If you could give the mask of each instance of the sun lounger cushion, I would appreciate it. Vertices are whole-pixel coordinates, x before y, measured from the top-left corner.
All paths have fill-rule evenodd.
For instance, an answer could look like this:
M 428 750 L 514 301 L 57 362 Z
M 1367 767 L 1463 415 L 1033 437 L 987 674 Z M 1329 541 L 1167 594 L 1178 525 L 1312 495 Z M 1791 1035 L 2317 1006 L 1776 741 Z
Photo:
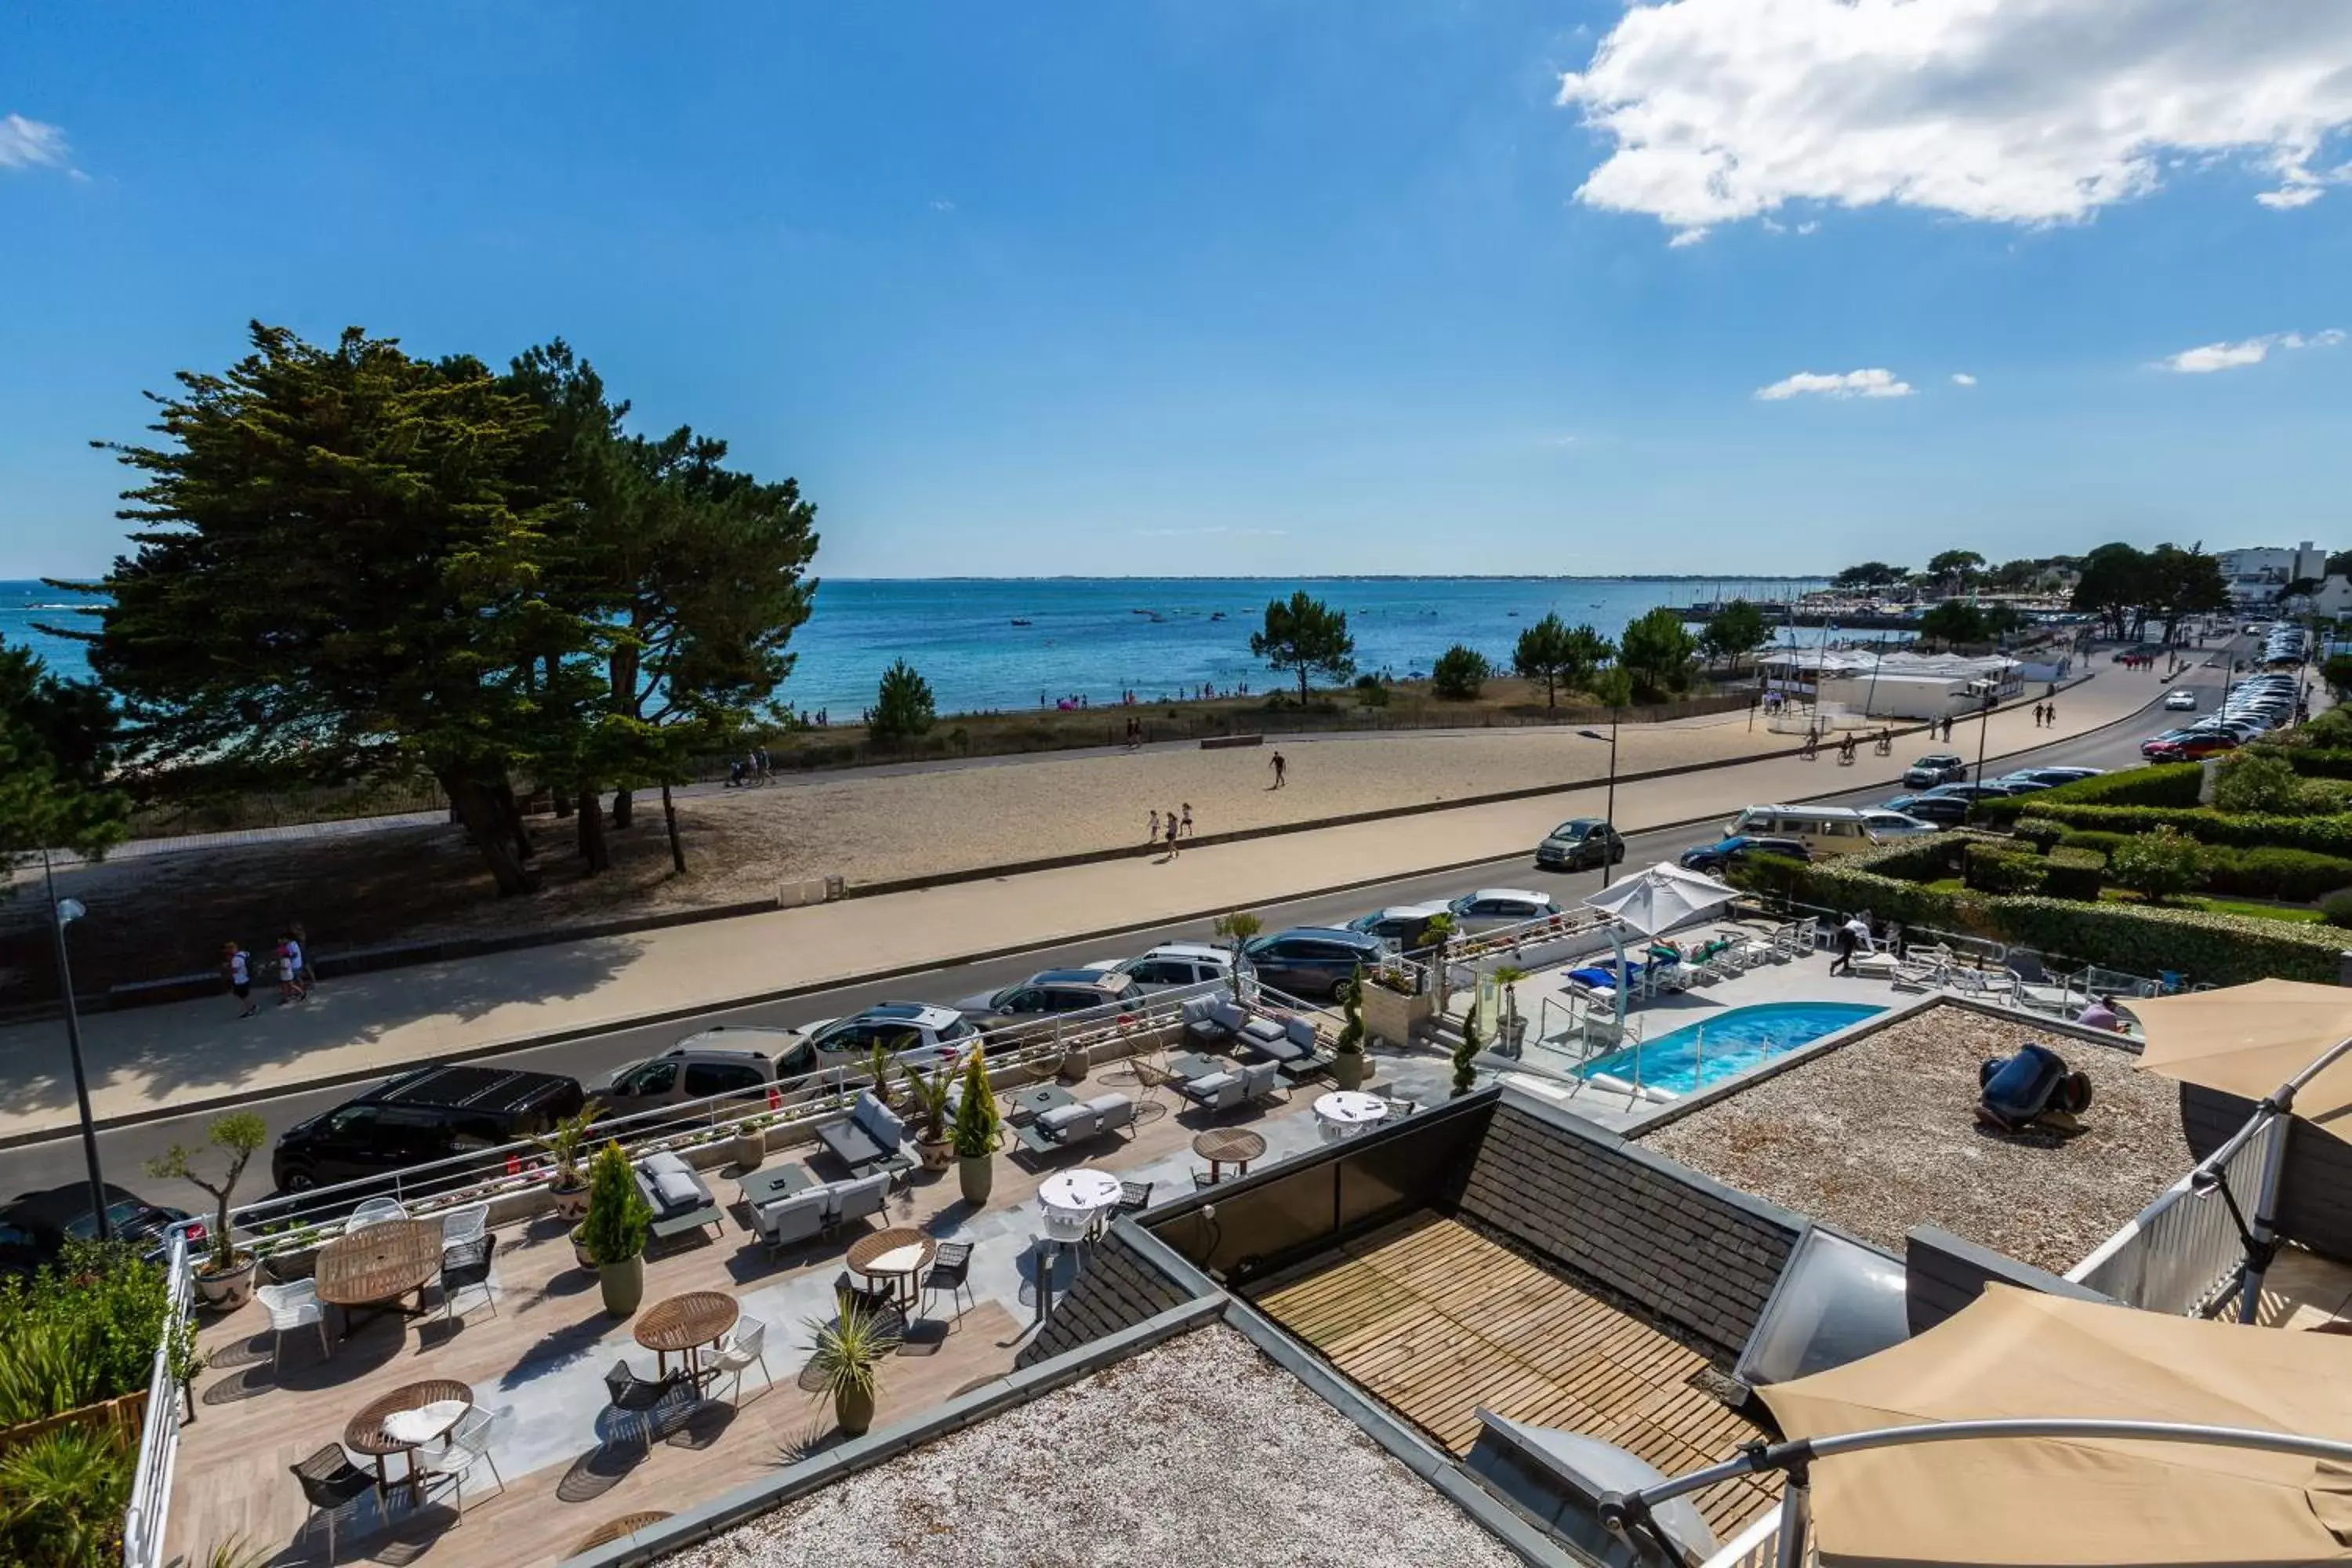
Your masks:
M 1248 1016 L 1238 1004 L 1228 998 L 1219 998 L 1213 1002 L 1209 1014 L 1212 1022 L 1230 1033 L 1238 1034 L 1248 1020 Z
M 1255 1044 L 1269 1044 L 1285 1038 L 1285 1025 L 1280 1020 L 1261 1016 L 1251 1016 L 1244 1022 L 1240 1031 L 1242 1037 Z
M 1222 1090 L 1241 1081 L 1240 1075 L 1231 1070 L 1204 1075 L 1180 1088 L 1186 1097 L 1205 1102 L 1213 1100 Z
M 665 1208 L 673 1210 L 699 1205 L 702 1195 L 700 1185 L 692 1175 L 671 1172 L 663 1172 L 654 1174 L 654 1185 Z
M 1293 1017 L 1285 1025 L 1285 1032 L 1291 1042 L 1311 1052 L 1317 1043 L 1317 1033 L 1312 1020 L 1302 1017 Z
M 1125 1127 L 1132 1122 L 1135 1110 L 1134 1101 L 1127 1095 L 1114 1092 L 1097 1097 L 1086 1102 L 1085 1109 L 1095 1114 L 1097 1132 L 1107 1132 Z
M 1081 1103 L 1054 1108 L 1040 1114 L 1036 1119 L 1037 1125 L 1054 1138 L 1062 1141 L 1091 1135 L 1097 1114 L 1090 1105 Z
M 887 1151 L 897 1149 L 903 1142 L 905 1127 L 903 1120 L 867 1090 L 858 1095 L 853 1113 L 853 1120 Z

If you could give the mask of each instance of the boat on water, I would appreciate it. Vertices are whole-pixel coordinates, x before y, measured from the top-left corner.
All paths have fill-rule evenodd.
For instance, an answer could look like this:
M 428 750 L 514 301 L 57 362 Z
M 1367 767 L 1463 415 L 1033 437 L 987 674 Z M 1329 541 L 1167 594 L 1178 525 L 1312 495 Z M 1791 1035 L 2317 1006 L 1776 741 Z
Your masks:
M 1209 618 L 1213 621 L 1221 621 L 1226 619 L 1226 615 L 1223 611 L 1213 612 Z
M 1034 623 L 1029 619 L 1014 618 L 1010 622 L 1013 627 L 1031 627 Z

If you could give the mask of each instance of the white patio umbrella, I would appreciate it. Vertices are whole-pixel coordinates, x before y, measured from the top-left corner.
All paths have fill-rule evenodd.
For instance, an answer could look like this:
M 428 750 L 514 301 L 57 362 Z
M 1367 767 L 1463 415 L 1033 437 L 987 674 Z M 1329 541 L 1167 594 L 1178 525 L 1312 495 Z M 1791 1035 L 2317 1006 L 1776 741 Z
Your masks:
M 1626 1015 L 1625 952 L 1622 931 L 1628 926 L 1646 936 L 1655 936 L 1722 908 L 1740 896 L 1738 890 L 1722 882 L 1670 862 L 1661 862 L 1634 877 L 1601 890 L 1584 900 L 1583 905 L 1615 917 L 1611 934 L 1618 963 L 1615 1007 L 1617 1023 L 1622 1026 Z

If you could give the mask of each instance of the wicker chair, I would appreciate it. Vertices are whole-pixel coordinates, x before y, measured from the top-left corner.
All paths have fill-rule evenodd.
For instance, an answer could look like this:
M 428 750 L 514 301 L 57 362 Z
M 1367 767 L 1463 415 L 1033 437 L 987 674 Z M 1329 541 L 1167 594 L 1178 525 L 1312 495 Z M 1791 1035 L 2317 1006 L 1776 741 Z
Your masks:
M 330 1443 L 299 1464 L 290 1467 L 312 1511 L 305 1520 L 302 1534 L 321 1516 L 327 1522 L 330 1563 L 336 1560 L 335 1516 L 360 1498 L 376 1489 L 373 1475 L 352 1463 L 340 1444 Z
M 445 1319 L 462 1315 L 455 1308 L 456 1300 L 467 1290 L 478 1290 L 495 1316 L 498 1310 L 497 1295 L 491 1285 L 492 1261 L 497 1244 L 497 1236 L 486 1234 L 476 1240 L 447 1247 L 444 1252 L 440 1279 Z
M 478 1464 L 487 1466 L 502 1494 L 503 1479 L 488 1450 L 491 1428 L 497 1419 L 493 1413 L 477 1406 L 468 1407 L 446 1435 L 442 1450 L 429 1460 L 425 1469 L 428 1479 L 446 1478 L 451 1482 L 455 1505 L 462 1516 L 462 1489 L 465 1479 Z
M 971 1295 L 969 1275 L 972 1248 L 970 1243 L 949 1242 L 938 1244 L 933 1264 L 924 1274 L 921 1283 L 927 1303 L 931 1292 L 942 1287 L 950 1290 L 951 1300 L 958 1303 L 956 1321 L 960 1322 L 965 1310 L 963 1299 Z

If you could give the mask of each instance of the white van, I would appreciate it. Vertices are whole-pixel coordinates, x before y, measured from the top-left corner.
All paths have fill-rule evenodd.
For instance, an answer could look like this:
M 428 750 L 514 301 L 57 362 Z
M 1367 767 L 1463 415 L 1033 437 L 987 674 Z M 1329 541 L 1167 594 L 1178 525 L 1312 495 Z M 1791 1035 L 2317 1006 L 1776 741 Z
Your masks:
M 1815 858 L 1860 852 L 1897 837 L 1935 830 L 1933 826 L 1893 811 L 1833 806 L 1752 805 L 1727 826 L 1726 836 L 1769 836 L 1800 838 Z

